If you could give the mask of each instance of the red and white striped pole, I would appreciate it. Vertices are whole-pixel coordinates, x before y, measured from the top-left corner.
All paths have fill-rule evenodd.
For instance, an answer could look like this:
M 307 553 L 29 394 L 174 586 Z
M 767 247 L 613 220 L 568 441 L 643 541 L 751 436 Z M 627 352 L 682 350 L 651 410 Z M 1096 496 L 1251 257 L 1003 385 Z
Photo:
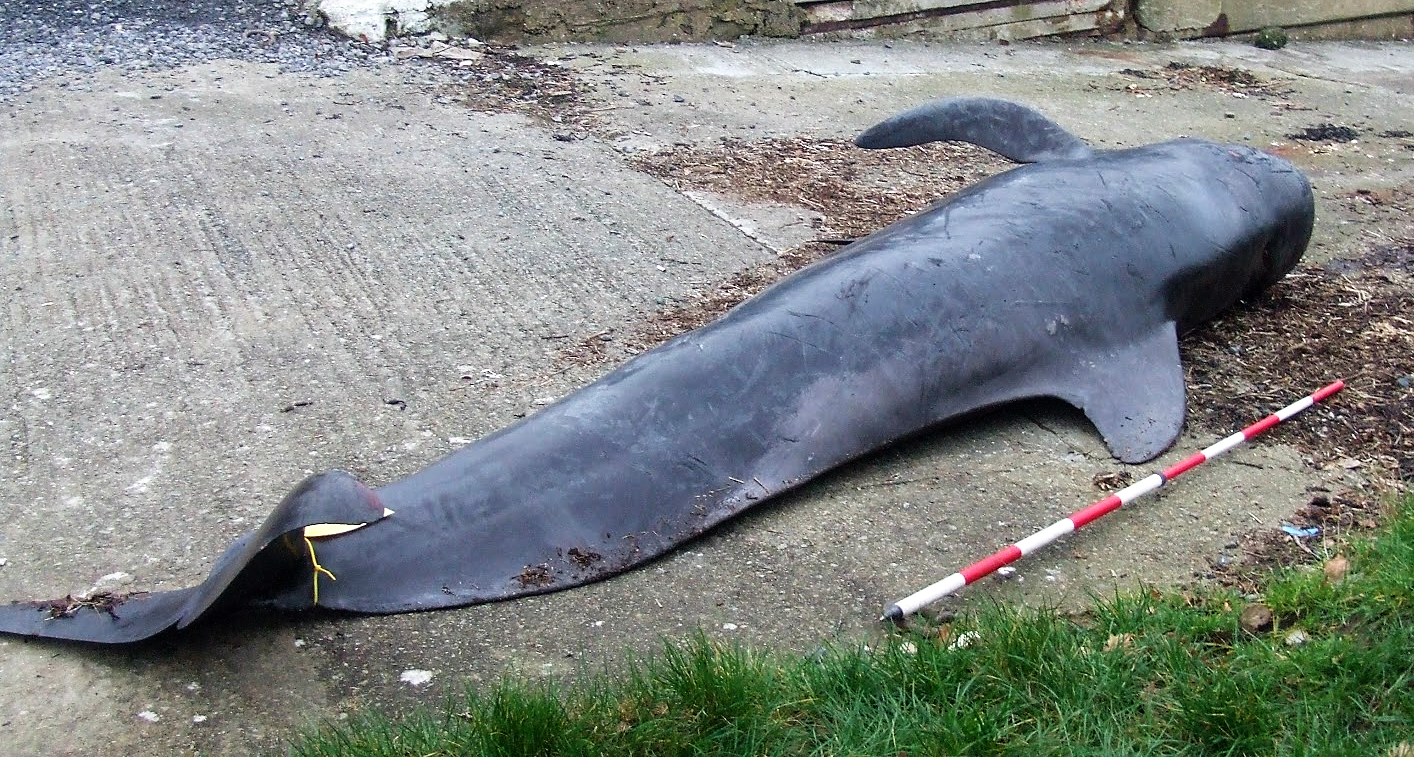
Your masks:
M 925 606 L 962 588 L 1088 524 L 1134 500 L 1159 488 L 1168 481 L 1209 460 L 1219 456 L 1344 389 L 1344 382 L 1339 380 L 1167 468 L 1126 487 L 1054 524 L 899 601 L 888 607 L 881 620 L 899 621 Z

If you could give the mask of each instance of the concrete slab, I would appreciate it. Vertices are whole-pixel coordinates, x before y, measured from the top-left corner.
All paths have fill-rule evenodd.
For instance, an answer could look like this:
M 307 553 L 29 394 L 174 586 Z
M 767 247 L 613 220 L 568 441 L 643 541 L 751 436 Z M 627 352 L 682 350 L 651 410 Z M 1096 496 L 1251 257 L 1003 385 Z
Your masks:
M 1408 46 L 1316 46 L 1263 58 L 1241 45 L 956 47 L 914 44 L 750 44 L 733 47 L 544 48 L 537 55 L 566 59 L 599 88 L 597 137 L 567 142 L 517 116 L 467 113 L 451 89 L 419 89 L 375 72 L 314 80 L 251 64 L 221 63 L 125 78 L 101 75 L 86 92 L 45 84 L 0 111 L 0 281 L 6 282 L 0 374 L 8 405 L 0 429 L 10 446 L 0 481 L 0 598 L 47 597 L 87 588 L 103 577 L 126 588 L 171 588 L 199 580 L 222 545 L 255 523 L 305 473 L 342 466 L 376 485 L 398 477 L 592 379 L 599 370 L 560 361 L 556 338 L 639 323 L 666 297 L 683 298 L 793 242 L 803 211 L 756 213 L 732 198 L 688 198 L 627 167 L 626 151 L 761 134 L 841 137 L 925 96 L 987 91 L 1033 102 L 1101 144 L 1138 144 L 1185 133 L 1269 143 L 1296 126 L 1363 113 L 1414 123 L 1398 74 L 1414 69 Z M 399 710 L 502 675 L 569 676 L 701 628 L 716 636 L 808 650 L 824 640 L 865 638 L 887 602 L 1096 498 L 1092 477 L 1119 469 L 1076 412 L 1036 402 L 896 447 L 831 475 L 638 572 L 575 591 L 461 610 L 382 618 L 239 618 L 130 650 L 89 650 L 0 639 L 0 742 L 18 754 L 237 754 L 274 746 L 300 728 L 369 705 Z M 1183 581 L 1248 527 L 1272 524 L 1308 499 L 1308 486 L 1340 484 L 1344 471 L 1309 471 L 1295 450 L 1267 442 L 1021 565 L 1020 581 L 978 587 L 962 603 L 998 596 L 1052 602 L 1128 580 Z M 1123 67 L 1161 67 L 1171 60 L 1231 60 L 1286 79 L 1299 112 L 1203 89 L 1139 98 L 1114 77 Z M 1320 256 L 1347 250 L 1361 230 L 1324 197 L 1354 183 L 1408 183 L 1410 169 L 1388 145 L 1303 157 L 1323 194 Z M 429 671 L 428 684 L 402 682 L 407 670 Z M 1212 440 L 1202 429 L 1178 449 Z

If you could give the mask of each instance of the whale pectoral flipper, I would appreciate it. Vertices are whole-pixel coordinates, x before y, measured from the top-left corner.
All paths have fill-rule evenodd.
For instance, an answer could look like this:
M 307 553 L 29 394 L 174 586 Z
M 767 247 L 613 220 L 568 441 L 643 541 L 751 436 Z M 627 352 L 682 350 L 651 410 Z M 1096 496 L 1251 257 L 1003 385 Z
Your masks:
M 1159 455 L 1175 442 L 1182 430 L 1186 413 L 1186 395 L 1183 370 L 1179 357 L 1176 325 L 1169 321 L 1142 337 L 1117 346 L 1099 362 L 1088 361 L 1076 367 L 1069 385 L 1053 394 L 1081 409 L 1101 434 L 1114 456 L 1129 464 L 1143 463 Z
M 914 146 L 936 141 L 963 141 L 986 148 L 1018 163 L 1033 163 L 1061 159 L 1090 157 L 1093 151 L 1087 144 L 1039 112 L 1014 102 L 987 97 L 953 97 L 929 102 L 894 116 L 868 129 L 855 139 L 857 147 L 872 149 Z

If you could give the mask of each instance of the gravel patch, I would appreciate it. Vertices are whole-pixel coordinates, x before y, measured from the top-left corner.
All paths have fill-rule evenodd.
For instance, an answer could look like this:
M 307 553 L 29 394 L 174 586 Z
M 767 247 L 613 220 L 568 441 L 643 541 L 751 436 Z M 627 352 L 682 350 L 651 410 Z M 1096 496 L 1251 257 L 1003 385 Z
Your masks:
M 304 14 L 293 0 L 14 0 L 0 3 L 0 103 L 11 103 L 47 81 L 57 79 L 60 86 L 85 87 L 87 75 L 106 67 L 134 74 L 223 59 L 276 64 L 283 71 L 335 76 L 360 66 L 381 65 L 393 60 L 383 47 L 352 41 L 325 30 L 321 19 Z

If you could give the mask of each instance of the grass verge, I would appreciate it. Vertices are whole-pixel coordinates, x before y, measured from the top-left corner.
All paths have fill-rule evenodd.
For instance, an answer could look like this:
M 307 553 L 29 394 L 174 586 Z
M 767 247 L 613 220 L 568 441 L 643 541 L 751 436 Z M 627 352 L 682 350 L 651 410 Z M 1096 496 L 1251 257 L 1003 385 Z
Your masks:
M 439 712 L 392 721 L 373 715 L 308 736 L 289 751 L 301 757 L 443 755 L 879 755 L 1344 755 L 1414 757 L 1414 496 L 1403 500 L 1376 536 L 1350 544 L 1323 566 L 1290 569 L 1273 576 L 1258 599 L 1214 588 L 1190 592 L 1145 592 L 1102 601 L 1082 616 L 994 607 L 947 625 L 894 634 L 876 649 L 835 649 L 808 657 L 714 644 L 704 639 L 666 646 L 661 654 L 614 675 L 590 676 L 565 691 L 506 683 Z

